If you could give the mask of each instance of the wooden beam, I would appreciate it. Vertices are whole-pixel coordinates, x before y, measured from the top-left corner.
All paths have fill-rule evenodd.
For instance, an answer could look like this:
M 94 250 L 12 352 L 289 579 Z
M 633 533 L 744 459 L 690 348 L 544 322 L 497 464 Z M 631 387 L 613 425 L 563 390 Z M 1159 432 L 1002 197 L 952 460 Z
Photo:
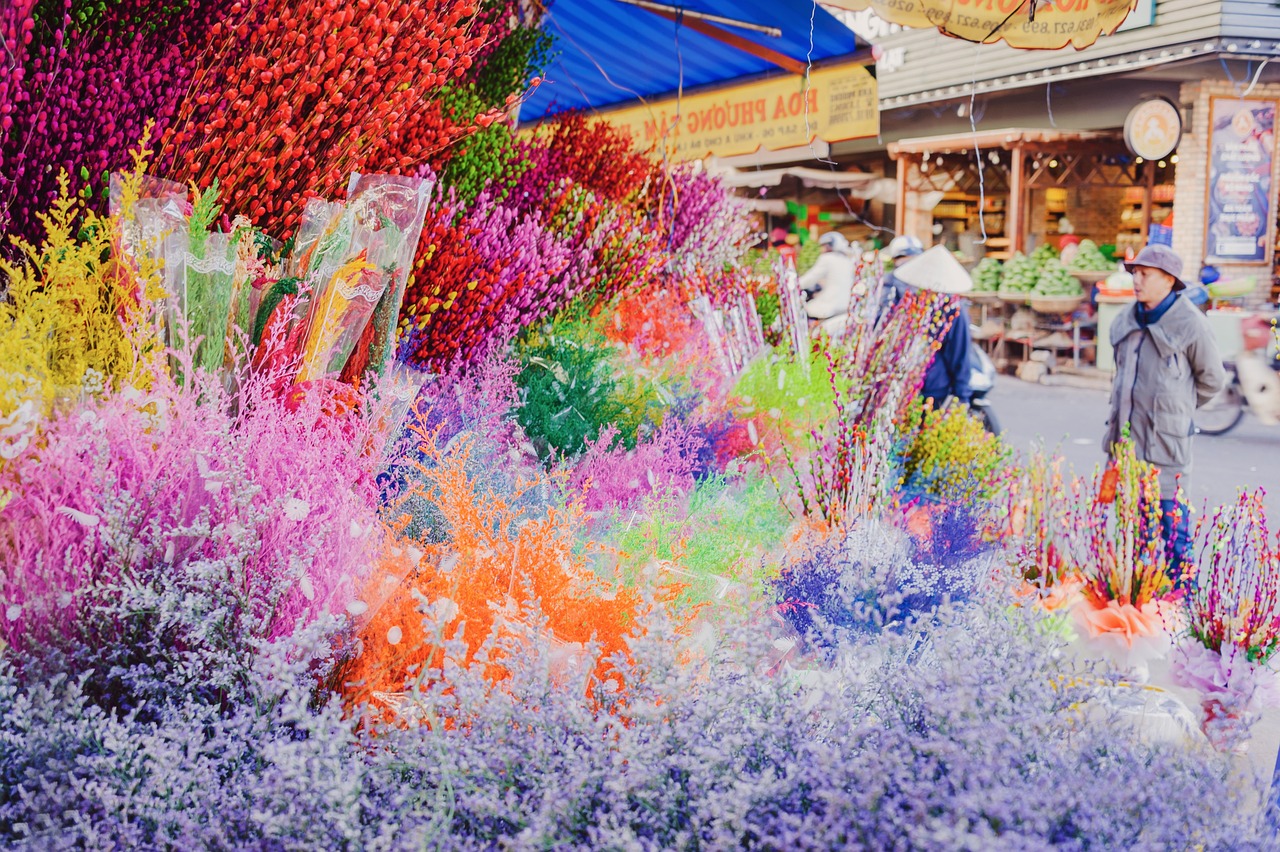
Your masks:
M 1005 234 L 1010 240 L 1010 251 L 1015 252 L 1023 251 L 1025 247 L 1025 239 L 1023 223 L 1026 192 L 1024 188 L 1025 170 L 1025 150 L 1019 145 L 1012 148 L 1009 178 L 1009 201 L 1006 216 Z
M 907 173 L 912 167 L 915 161 L 910 157 L 902 157 L 897 160 L 897 188 L 895 212 L 895 234 L 899 235 L 903 234 L 906 221 L 906 208 L 908 188 Z
M 803 75 L 807 67 L 806 63 L 764 46 L 702 20 L 647 6 L 637 6 L 655 15 L 674 22 L 678 22 L 694 31 L 773 64 L 793 74 Z

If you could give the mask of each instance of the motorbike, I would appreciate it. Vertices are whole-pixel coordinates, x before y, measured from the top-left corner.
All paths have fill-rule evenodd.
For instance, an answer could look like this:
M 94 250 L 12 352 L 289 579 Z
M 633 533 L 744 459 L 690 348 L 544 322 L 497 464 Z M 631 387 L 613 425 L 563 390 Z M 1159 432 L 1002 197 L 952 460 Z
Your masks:
M 981 419 L 986 430 L 995 436 L 1001 434 L 1002 430 L 991 402 L 986 396 L 994 390 L 997 372 L 993 362 L 984 350 L 971 340 L 969 355 L 971 399 L 970 406 L 972 413 Z
M 1197 433 L 1216 436 L 1228 433 L 1241 422 L 1248 408 L 1266 425 L 1280 424 L 1280 339 L 1273 330 L 1275 320 L 1261 315 L 1255 315 L 1242 319 L 1243 350 L 1235 361 L 1223 363 L 1228 375 L 1228 386 L 1215 398 L 1196 412 L 1195 425 Z

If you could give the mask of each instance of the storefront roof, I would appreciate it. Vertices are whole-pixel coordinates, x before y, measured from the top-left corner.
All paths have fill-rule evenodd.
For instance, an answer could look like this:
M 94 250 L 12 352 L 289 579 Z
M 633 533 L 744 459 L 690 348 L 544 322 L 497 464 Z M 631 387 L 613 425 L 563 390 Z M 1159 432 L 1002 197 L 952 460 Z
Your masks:
M 543 16 L 542 27 L 555 38 L 554 59 L 544 72 L 544 80 L 520 109 L 523 122 L 574 109 L 593 110 L 767 74 L 801 70 L 806 64 L 847 57 L 862 47 L 852 31 L 828 12 L 808 0 L 694 0 L 634 5 L 637 0 L 555 0 Z
M 879 190 L 886 179 L 891 186 L 895 182 L 876 174 L 840 171 L 800 166 L 788 166 L 783 168 L 747 170 L 711 167 L 712 172 L 727 185 L 734 187 L 764 187 L 779 186 L 787 176 L 795 178 L 807 187 L 860 191 L 870 189 Z
M 966 133 L 904 139 L 889 144 L 888 149 L 891 156 L 895 158 L 903 154 L 945 154 L 972 149 L 976 146 L 981 149 L 1044 148 L 1061 147 L 1064 143 L 1073 145 L 1093 143 L 1112 144 L 1120 139 L 1117 133 L 1105 131 L 1085 131 L 1021 128 L 1006 128 Z

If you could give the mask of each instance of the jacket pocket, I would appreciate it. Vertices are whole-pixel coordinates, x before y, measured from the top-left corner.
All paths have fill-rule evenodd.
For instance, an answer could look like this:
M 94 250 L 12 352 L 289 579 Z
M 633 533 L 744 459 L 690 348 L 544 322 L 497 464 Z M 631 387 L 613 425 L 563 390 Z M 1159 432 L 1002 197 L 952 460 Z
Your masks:
M 1153 420 L 1154 430 L 1148 449 L 1148 461 L 1158 466 L 1184 467 L 1190 461 L 1191 440 L 1191 418 L 1189 412 L 1167 408 L 1157 407 Z

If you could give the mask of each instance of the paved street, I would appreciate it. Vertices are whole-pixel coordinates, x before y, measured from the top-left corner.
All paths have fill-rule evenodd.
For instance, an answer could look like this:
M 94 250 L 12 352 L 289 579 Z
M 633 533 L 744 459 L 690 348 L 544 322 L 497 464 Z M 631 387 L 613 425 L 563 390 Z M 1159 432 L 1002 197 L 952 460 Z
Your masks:
M 1021 452 L 1041 438 L 1051 447 L 1057 445 L 1077 473 L 1089 473 L 1101 462 L 1100 437 L 1106 417 L 1107 397 L 1106 392 L 1069 387 L 1031 384 L 1002 375 L 991 397 L 1007 438 Z M 1189 496 L 1196 508 L 1232 501 L 1240 487 L 1263 487 L 1267 492 L 1267 509 L 1272 528 L 1280 527 L 1280 426 L 1266 427 L 1248 413 L 1242 423 L 1224 437 L 1198 436 L 1194 439 L 1194 469 Z

